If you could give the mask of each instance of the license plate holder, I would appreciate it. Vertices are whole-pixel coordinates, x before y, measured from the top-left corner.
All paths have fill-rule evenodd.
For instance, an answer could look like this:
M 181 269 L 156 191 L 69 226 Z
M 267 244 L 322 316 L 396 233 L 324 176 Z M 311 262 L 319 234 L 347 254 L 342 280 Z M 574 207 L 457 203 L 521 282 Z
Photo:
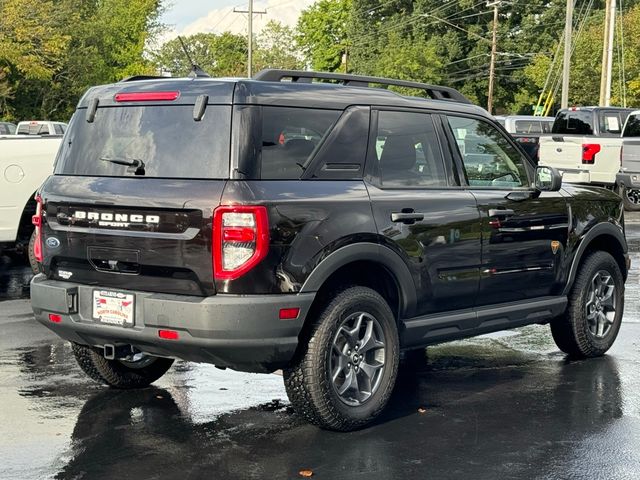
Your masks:
M 124 327 L 132 327 L 135 323 L 135 295 L 133 294 L 113 290 L 93 289 L 92 316 L 93 320 L 103 324 Z

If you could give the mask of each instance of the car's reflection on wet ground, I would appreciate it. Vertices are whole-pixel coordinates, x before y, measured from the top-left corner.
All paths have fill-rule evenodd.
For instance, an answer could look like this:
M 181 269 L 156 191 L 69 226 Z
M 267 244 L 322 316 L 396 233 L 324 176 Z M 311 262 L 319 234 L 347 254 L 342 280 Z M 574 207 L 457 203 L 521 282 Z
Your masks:
M 289 408 L 280 376 L 243 374 L 180 361 L 152 388 L 136 391 L 107 390 L 89 381 L 76 366 L 69 346 L 32 320 L 26 299 L 0 302 L 0 420 L 0 478 L 112 479 L 117 478 L 198 479 L 299 478 L 299 470 L 312 470 L 315 478 L 340 479 L 364 478 L 387 479 L 409 478 L 640 479 L 640 302 L 640 241 L 630 233 L 634 268 L 628 280 L 625 319 L 617 342 L 607 357 L 585 361 L 569 362 L 554 346 L 547 326 L 532 326 L 514 331 L 429 348 L 427 360 L 405 366 L 387 412 L 373 427 L 346 434 L 322 431 L 301 421 Z

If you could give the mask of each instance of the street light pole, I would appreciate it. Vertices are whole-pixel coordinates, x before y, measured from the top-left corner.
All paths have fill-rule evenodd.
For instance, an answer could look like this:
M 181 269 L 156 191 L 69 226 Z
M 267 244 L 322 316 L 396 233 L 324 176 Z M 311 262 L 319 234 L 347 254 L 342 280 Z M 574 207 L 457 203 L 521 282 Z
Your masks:
M 497 51 L 497 37 L 498 15 L 498 7 L 501 1 L 494 1 L 493 3 L 489 2 L 487 3 L 487 7 L 493 6 L 494 10 L 492 42 L 489 79 L 489 86 L 487 108 L 488 111 L 491 115 L 493 108 L 493 102 L 495 78 L 495 66 Z
M 572 29 L 574 0 L 567 0 L 566 9 L 564 51 L 563 73 L 562 82 L 562 87 L 561 108 L 567 108 L 568 106 L 570 72 L 571 49 L 572 43 Z

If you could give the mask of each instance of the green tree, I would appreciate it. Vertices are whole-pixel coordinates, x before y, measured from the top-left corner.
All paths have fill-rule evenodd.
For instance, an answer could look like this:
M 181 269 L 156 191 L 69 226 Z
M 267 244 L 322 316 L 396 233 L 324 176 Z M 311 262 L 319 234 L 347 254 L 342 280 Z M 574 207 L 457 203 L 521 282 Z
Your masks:
M 246 37 L 225 32 L 221 34 L 207 33 L 199 33 L 183 38 L 192 60 L 213 77 L 230 76 L 246 76 L 247 48 Z M 191 67 L 178 38 L 166 42 L 157 52 L 151 55 L 157 68 L 170 73 L 174 76 L 185 76 L 191 71 Z
M 351 16 L 352 0 L 319 0 L 301 13 L 297 26 L 298 35 L 297 42 L 300 47 L 305 58 L 306 64 L 315 70 L 330 71 L 336 71 L 342 64 L 343 55 L 348 51 L 348 30 Z
M 271 19 L 257 37 L 257 49 L 254 56 L 254 66 L 256 71 L 265 68 L 298 69 L 303 67 L 302 59 L 297 48 L 296 37 L 295 30 L 278 22 Z

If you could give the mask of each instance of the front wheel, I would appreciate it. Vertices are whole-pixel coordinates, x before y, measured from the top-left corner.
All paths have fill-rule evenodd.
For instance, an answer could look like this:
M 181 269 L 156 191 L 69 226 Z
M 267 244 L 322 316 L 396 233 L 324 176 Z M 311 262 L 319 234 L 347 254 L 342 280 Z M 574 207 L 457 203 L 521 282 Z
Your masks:
M 394 387 L 397 374 L 399 357 L 399 342 L 395 318 L 385 300 L 376 291 L 363 287 L 351 287 L 341 291 L 325 304 L 313 322 L 308 343 L 292 366 L 284 370 L 284 380 L 287 393 L 295 411 L 310 422 L 323 428 L 339 431 L 350 431 L 364 426 L 374 420 L 386 406 Z
M 559 349 L 575 358 L 600 357 L 613 345 L 621 325 L 624 303 L 624 280 L 617 262 L 608 252 L 598 251 L 589 254 L 580 267 L 569 297 L 569 304 L 565 313 L 551 322 L 551 329 L 553 337 Z
M 80 367 L 89 377 L 98 382 L 120 389 L 133 389 L 146 387 L 164 375 L 172 365 L 175 360 L 141 354 L 134 356 L 130 361 L 120 360 L 106 360 L 98 349 L 78 344 L 72 344 L 72 349 L 77 362 Z

